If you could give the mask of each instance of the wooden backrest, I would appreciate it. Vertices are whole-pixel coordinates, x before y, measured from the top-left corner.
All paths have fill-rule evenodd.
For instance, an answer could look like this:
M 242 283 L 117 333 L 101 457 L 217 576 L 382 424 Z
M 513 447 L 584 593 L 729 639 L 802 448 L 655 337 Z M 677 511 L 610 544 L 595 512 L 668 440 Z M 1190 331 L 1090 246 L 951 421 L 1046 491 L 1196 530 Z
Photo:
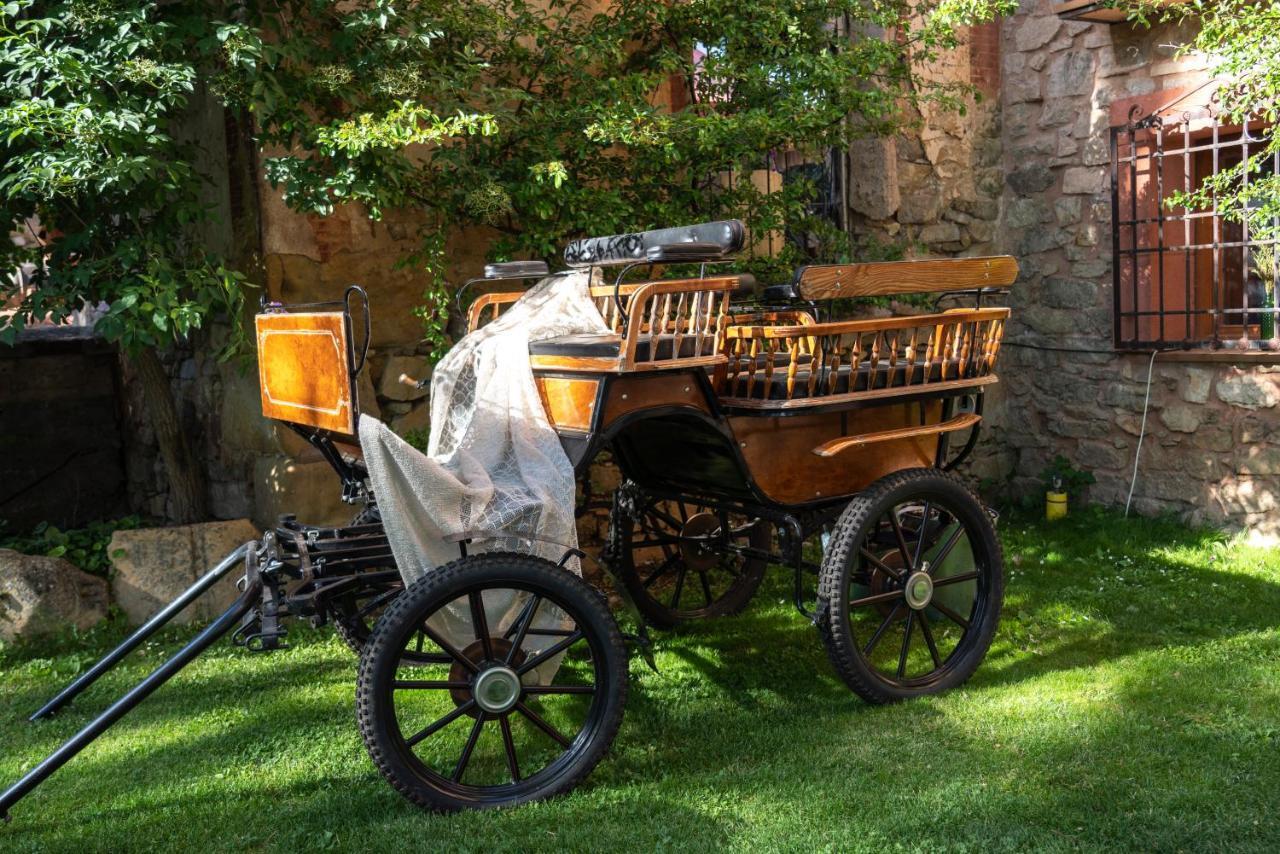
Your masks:
M 970 290 L 1011 285 L 1017 279 L 1019 265 L 1011 255 L 986 257 L 847 264 L 811 265 L 800 268 L 796 273 L 795 287 L 801 298 L 815 300 L 900 294 Z
M 347 315 L 341 311 L 275 312 L 258 314 L 255 319 L 258 353 L 262 410 L 265 417 L 322 429 L 347 436 L 356 435 L 357 403 L 351 355 L 351 338 Z

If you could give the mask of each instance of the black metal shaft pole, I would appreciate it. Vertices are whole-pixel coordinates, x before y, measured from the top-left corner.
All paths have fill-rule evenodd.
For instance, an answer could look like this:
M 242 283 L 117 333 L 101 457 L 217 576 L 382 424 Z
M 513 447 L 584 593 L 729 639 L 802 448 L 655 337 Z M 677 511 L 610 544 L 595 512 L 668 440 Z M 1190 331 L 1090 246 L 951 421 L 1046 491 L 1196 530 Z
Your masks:
M 239 547 L 211 569 L 176 599 L 149 619 L 124 641 L 30 716 L 29 720 L 33 722 L 56 712 L 110 669 L 216 583 L 232 569 L 244 560 L 249 543 Z
M 262 580 L 253 572 L 243 591 L 231 607 L 185 646 L 131 690 L 108 708 L 2 794 L 0 794 L 0 819 L 8 819 L 8 810 L 74 756 L 236 625 L 257 603 L 261 595 Z

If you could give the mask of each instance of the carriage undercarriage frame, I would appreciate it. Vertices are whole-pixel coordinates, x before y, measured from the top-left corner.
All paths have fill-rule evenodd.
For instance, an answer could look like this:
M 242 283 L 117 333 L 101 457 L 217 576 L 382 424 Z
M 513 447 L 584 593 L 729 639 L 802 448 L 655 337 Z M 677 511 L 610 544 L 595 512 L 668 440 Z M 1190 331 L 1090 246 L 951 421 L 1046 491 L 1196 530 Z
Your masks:
M 468 555 L 469 536 L 457 536 L 459 559 L 404 589 L 361 462 L 351 446 L 359 406 L 355 382 L 368 350 L 368 299 L 354 286 L 337 305 L 271 306 L 258 316 L 264 415 L 283 422 L 317 448 L 338 474 L 344 500 L 361 510 L 348 526 L 314 527 L 285 516 L 260 542 L 247 542 L 30 717 L 52 716 L 223 577 L 243 567 L 240 595 L 222 616 L 0 796 L 0 815 L 225 634 L 254 652 L 285 646 L 287 617 L 331 622 L 359 656 L 358 719 L 372 759 L 391 784 L 419 806 L 441 810 L 518 804 L 570 790 L 589 773 L 613 741 L 625 705 L 627 644 L 653 663 L 645 624 L 667 629 L 687 619 L 735 613 L 751 599 L 769 563 L 792 571 L 794 607 L 818 626 L 838 674 L 858 695 L 877 703 L 941 691 L 966 680 L 984 656 L 998 618 L 1003 582 L 991 515 L 949 472 L 974 450 L 1006 310 L 977 308 L 911 318 L 821 323 L 816 300 L 834 296 L 991 288 L 1011 283 L 1017 271 L 1010 258 L 803 268 L 789 292 L 739 313 L 729 307 L 741 277 L 706 277 L 704 265 L 725 260 L 743 243 L 739 223 L 713 224 L 573 243 L 565 255 L 572 266 L 699 263 L 699 277 L 593 288 L 592 297 L 617 334 L 605 340 L 552 341 L 529 347 L 531 366 L 550 421 L 583 482 L 598 454 L 608 451 L 625 477 L 609 498 L 609 540 L 599 560 L 639 628 L 624 636 L 600 593 L 550 561 L 509 554 Z M 436 720 L 408 735 L 397 691 L 437 695 Z M 471 329 L 495 317 L 520 293 L 484 293 L 470 308 Z M 441 619 L 458 610 L 467 613 L 476 640 L 463 648 L 440 632 Z M 453 729 L 461 754 L 422 758 L 417 747 Z M 489 281 L 545 275 L 538 265 L 518 262 L 485 270 Z M 364 352 L 356 357 L 351 306 L 354 297 L 364 299 Z M 513 609 L 491 627 L 494 590 L 515 594 Z M 476 783 L 482 742 L 493 746 L 491 782 Z M 549 707 L 555 700 L 582 700 L 581 724 Z M 885 636 L 904 625 L 902 645 L 882 662 Z M 703 603 L 681 609 L 686 580 Z M 926 648 L 909 656 L 914 625 Z M 968 430 L 967 439 L 953 453 L 951 435 Z M 585 486 L 582 509 L 601 505 Z M 567 545 L 560 563 L 585 554 Z M 946 594 L 973 591 L 968 605 Z M 546 762 L 530 775 L 529 755 Z M 870 616 L 855 630 L 855 610 Z

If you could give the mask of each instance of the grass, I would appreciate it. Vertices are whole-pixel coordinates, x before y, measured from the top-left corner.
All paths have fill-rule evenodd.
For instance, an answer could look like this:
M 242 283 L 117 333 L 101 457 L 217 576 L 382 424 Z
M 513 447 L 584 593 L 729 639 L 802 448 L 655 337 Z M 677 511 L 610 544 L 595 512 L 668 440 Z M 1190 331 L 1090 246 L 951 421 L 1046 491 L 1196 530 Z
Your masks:
M 863 705 L 834 677 L 813 629 L 790 608 L 786 575 L 776 574 L 744 615 L 660 636 L 657 675 L 634 660 L 628 714 L 612 754 L 579 791 L 557 801 L 509 811 L 443 816 L 421 814 L 384 784 L 368 760 L 353 723 L 353 657 L 328 632 L 294 631 L 295 648 L 265 657 L 217 646 L 15 808 L 12 825 L 0 826 L 0 851 L 260 850 L 708 850 L 726 848 L 813 850 L 1086 850 L 1099 848 L 1276 851 L 1280 841 L 1274 817 L 1280 793 L 1280 551 L 1252 549 L 1169 523 L 1085 511 L 1053 526 L 1017 517 L 1002 522 L 1008 576 L 1004 620 L 988 659 L 968 685 L 947 695 L 885 708 Z M 108 678 L 59 719 L 30 726 L 24 716 L 124 632 L 115 625 L 43 648 L 0 649 L 0 777 L 7 785 L 178 645 L 183 633 L 170 634 Z

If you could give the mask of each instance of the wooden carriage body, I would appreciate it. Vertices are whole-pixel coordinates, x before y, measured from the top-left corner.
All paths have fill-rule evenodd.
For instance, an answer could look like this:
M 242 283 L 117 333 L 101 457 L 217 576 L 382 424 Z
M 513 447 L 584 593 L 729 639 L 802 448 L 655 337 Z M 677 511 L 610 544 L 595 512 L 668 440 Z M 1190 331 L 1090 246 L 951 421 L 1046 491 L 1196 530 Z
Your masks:
M 1013 258 L 988 258 L 803 267 L 789 289 L 794 305 L 770 309 L 735 307 L 732 300 L 742 283 L 736 275 L 593 287 L 592 296 L 615 332 L 612 336 L 575 336 L 530 343 L 530 363 L 547 413 L 574 463 L 585 467 L 600 449 L 610 447 L 627 477 L 656 494 L 699 495 L 751 505 L 793 508 L 839 501 L 894 470 L 941 464 L 952 432 L 976 429 L 982 416 L 974 401 L 997 377 L 994 370 L 1008 308 L 992 307 L 822 323 L 804 303 L 825 298 L 995 288 L 1011 284 L 1018 271 Z M 486 293 L 473 304 L 469 319 L 472 330 L 498 316 L 521 292 Z

